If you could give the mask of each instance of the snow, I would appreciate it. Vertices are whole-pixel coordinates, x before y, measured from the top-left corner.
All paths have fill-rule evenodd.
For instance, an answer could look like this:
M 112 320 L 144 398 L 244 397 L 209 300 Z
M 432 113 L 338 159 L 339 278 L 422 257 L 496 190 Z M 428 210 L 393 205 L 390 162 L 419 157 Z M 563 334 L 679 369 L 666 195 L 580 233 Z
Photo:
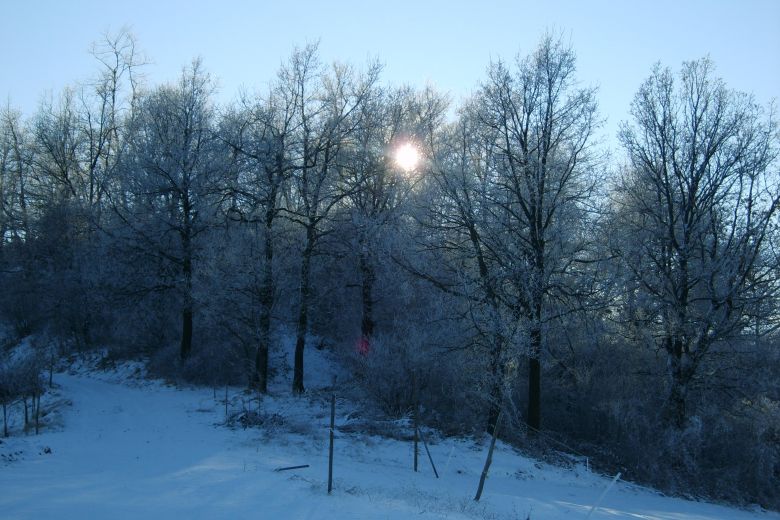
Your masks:
M 571 469 L 557 468 L 524 457 L 499 442 L 481 503 L 472 501 L 489 440 L 441 439 L 429 446 L 442 478 L 435 479 L 421 446 L 419 473 L 413 473 L 411 443 L 356 433 L 336 432 L 333 495 L 327 495 L 328 394 L 322 389 L 333 375 L 320 370 L 320 384 L 310 384 L 307 397 L 291 397 L 282 376 L 272 387 L 273 396 L 265 398 L 260 411 L 277 419 L 263 428 L 233 429 L 224 426 L 224 388 L 215 395 L 211 389 L 179 388 L 143 378 L 143 366 L 129 363 L 113 371 L 96 371 L 83 366 L 74 373 L 55 374 L 58 391 L 45 397 L 45 402 L 71 400 L 73 406 L 62 406 L 62 428 L 45 428 L 39 436 L 26 436 L 18 430 L 0 446 L 0 517 L 13 519 L 124 518 L 186 518 L 407 519 L 527 519 L 584 519 L 611 479 L 590 473 L 583 465 Z M 747 519 L 780 520 L 779 514 L 738 509 L 668 497 L 621 481 L 607 494 L 592 520 L 740 520 Z M 231 411 L 259 405 L 235 387 L 229 390 Z M 356 410 L 341 399 L 337 405 L 337 424 L 346 425 Z M 275 468 L 309 463 L 309 468 L 277 472 Z

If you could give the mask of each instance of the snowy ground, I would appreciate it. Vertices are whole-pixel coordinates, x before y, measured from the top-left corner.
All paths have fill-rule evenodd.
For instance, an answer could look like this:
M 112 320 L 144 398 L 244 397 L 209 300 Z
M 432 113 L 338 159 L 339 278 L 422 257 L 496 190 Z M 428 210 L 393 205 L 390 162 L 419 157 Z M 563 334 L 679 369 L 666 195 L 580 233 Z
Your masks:
M 488 443 L 448 438 L 430 446 L 442 478 L 435 479 L 423 451 L 420 474 L 411 471 L 412 449 L 409 442 L 338 432 L 336 440 L 334 493 L 327 495 L 327 424 L 329 416 L 327 395 L 315 392 L 305 399 L 287 398 L 286 385 L 262 404 L 264 413 L 278 417 L 267 429 L 230 429 L 220 425 L 224 420 L 224 389 L 215 398 L 211 389 L 180 389 L 128 376 L 135 368 L 126 366 L 120 372 L 55 374 L 60 396 L 73 402 L 63 407 L 62 428 L 49 428 L 38 436 L 16 433 L 0 445 L 0 518 L 17 519 L 161 518 L 430 519 L 584 519 L 610 480 L 590 473 L 585 468 L 559 469 L 527 459 L 500 443 L 481 503 L 472 502 Z M 625 483 L 617 483 L 590 518 L 597 520 L 634 519 L 649 520 L 780 520 L 780 514 L 735 509 L 665 497 L 651 491 Z M 337 425 L 349 423 L 348 404 L 340 401 Z M 274 468 L 309 463 L 309 468 L 275 473 Z M 242 393 L 232 388 L 231 407 L 241 408 Z

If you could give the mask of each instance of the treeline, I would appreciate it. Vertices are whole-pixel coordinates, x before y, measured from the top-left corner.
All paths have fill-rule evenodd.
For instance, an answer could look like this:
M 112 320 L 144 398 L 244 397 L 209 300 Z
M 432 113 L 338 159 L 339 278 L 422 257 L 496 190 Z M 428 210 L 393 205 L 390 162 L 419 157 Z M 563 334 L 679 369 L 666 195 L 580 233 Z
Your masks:
M 0 122 L 0 315 L 17 338 L 44 331 L 71 351 L 102 345 L 127 354 L 144 353 L 155 370 L 205 383 L 241 382 L 264 393 L 279 363 L 284 337 L 295 336 L 292 392 L 305 391 L 304 350 L 328 346 L 344 358 L 365 390 L 389 413 L 405 413 L 419 395 L 429 421 L 454 432 L 492 430 L 500 413 L 510 418 L 502 435 L 511 440 L 556 437 L 606 463 L 623 465 L 634 478 L 676 491 L 780 507 L 780 357 L 777 350 L 778 298 L 778 131 L 772 110 L 725 86 L 708 58 L 684 63 L 677 74 L 658 65 L 638 90 L 620 132 L 616 163 L 593 139 L 600 123 L 596 91 L 577 82 L 575 51 L 553 36 L 546 36 L 531 54 L 490 64 L 476 94 L 457 108 L 435 89 L 389 88 L 381 83 L 381 66 L 323 65 L 313 45 L 294 51 L 265 92 L 244 95 L 226 107 L 214 104 L 215 83 L 198 60 L 185 69 L 176 83 L 154 87 L 141 81 L 143 64 L 131 35 L 122 32 L 95 45 L 96 76 L 46 102 L 28 119 L 7 106 Z M 400 165 L 394 154 L 402 148 L 421 160 Z

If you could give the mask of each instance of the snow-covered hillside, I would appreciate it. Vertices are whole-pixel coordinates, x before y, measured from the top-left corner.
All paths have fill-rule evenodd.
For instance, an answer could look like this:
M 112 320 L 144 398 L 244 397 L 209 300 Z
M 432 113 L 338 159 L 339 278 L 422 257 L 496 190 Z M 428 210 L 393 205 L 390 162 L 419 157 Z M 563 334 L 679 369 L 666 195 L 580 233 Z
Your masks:
M 464 439 L 444 439 L 429 446 L 442 478 L 436 480 L 422 451 L 420 473 L 412 472 L 412 446 L 407 442 L 342 432 L 336 434 L 333 494 L 327 495 L 328 397 L 315 391 L 297 400 L 278 387 L 277 396 L 266 398 L 261 410 L 269 418 L 266 429 L 225 428 L 224 388 L 215 397 L 212 389 L 180 389 L 130 376 L 138 368 L 129 365 L 112 372 L 79 371 L 54 375 L 60 396 L 73 402 L 62 410 L 62 429 L 50 428 L 37 436 L 14 435 L 0 444 L 0 518 L 12 519 L 169 518 L 422 519 L 444 518 L 459 519 L 584 519 L 610 480 L 590 473 L 583 467 L 560 469 L 530 460 L 499 443 L 482 502 L 472 501 L 488 444 Z M 594 519 L 691 520 L 779 520 L 779 514 L 735 509 L 665 497 L 626 483 L 617 483 L 590 518 Z M 348 403 L 339 400 L 337 425 L 350 422 Z M 257 404 L 243 404 L 239 389 L 230 389 L 232 410 Z M 308 464 L 308 469 L 275 472 L 278 467 Z

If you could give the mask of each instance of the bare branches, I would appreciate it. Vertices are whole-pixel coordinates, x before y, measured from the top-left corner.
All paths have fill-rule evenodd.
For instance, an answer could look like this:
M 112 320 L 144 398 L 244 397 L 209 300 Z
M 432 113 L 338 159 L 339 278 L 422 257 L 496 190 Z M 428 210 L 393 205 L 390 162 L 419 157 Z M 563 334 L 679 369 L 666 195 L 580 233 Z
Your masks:
M 628 152 L 632 169 L 624 176 L 614 208 L 635 242 L 624 247 L 620 255 L 654 305 L 648 317 L 659 324 L 656 336 L 669 355 L 672 390 L 668 406 L 676 425 L 685 423 L 685 388 L 696 375 L 696 369 L 714 344 L 747 327 L 749 319 L 762 320 L 754 309 L 759 300 L 776 298 L 776 285 L 768 274 L 776 268 L 763 251 L 770 223 L 778 208 L 780 186 L 769 170 L 777 158 L 776 126 L 771 117 L 767 120 L 749 97 L 727 89 L 722 80 L 714 76 L 712 63 L 706 59 L 684 64 L 677 83 L 670 70 L 657 67 L 638 92 L 632 106 L 633 126 L 624 125 L 620 137 Z

